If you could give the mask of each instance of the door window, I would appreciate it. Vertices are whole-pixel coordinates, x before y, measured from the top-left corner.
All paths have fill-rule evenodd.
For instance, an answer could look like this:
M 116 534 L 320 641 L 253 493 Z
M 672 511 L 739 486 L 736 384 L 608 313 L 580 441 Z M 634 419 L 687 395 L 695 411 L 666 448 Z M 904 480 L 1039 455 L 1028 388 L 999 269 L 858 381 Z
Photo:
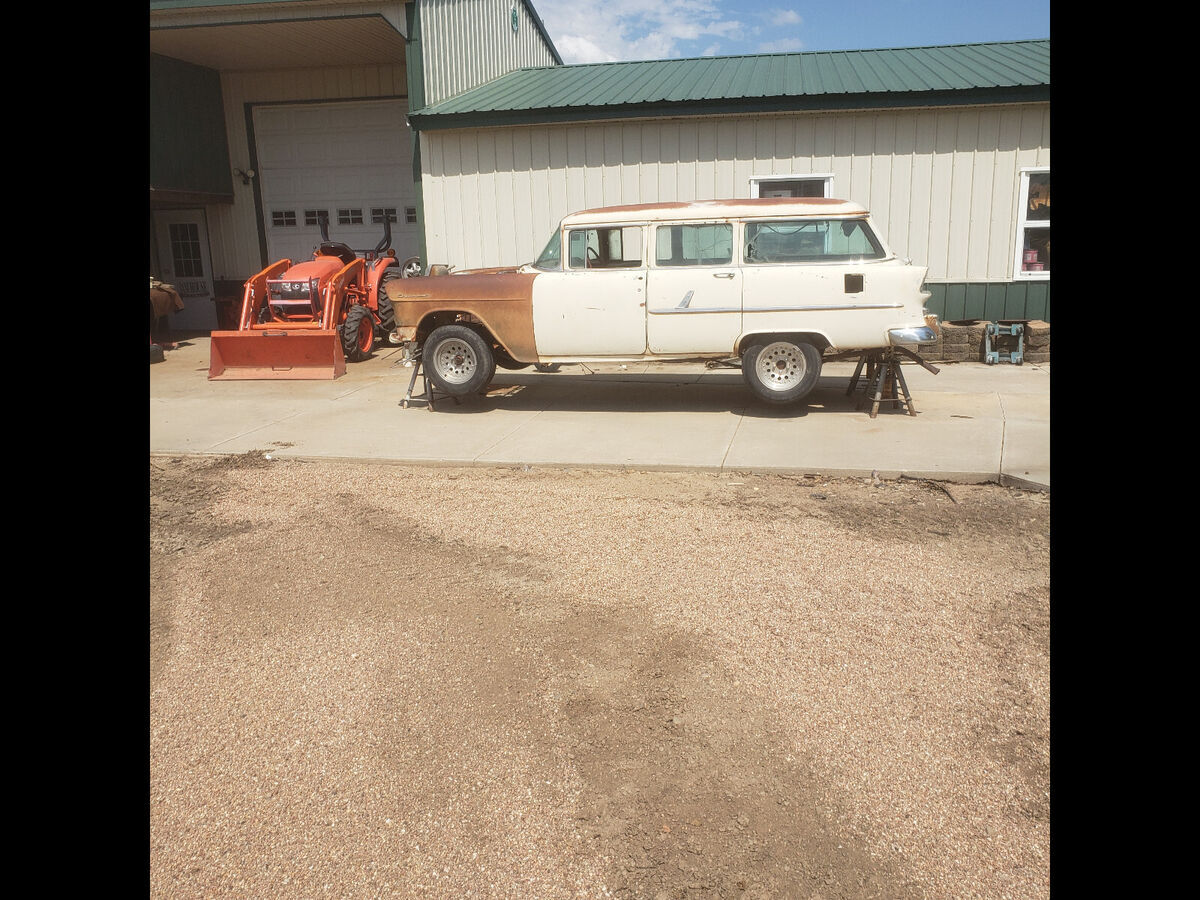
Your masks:
M 198 225 L 191 223 L 170 223 L 169 228 L 170 246 L 174 268 L 175 278 L 194 277 L 204 277 L 199 231 Z
M 642 264 L 642 229 L 639 225 L 607 228 L 577 229 L 568 232 L 569 264 L 570 269 L 604 269 L 639 268 Z
M 698 265 L 729 265 L 732 260 L 732 226 L 728 224 L 701 224 L 697 225 L 677 225 L 661 226 L 656 229 L 656 265 L 662 267 Z

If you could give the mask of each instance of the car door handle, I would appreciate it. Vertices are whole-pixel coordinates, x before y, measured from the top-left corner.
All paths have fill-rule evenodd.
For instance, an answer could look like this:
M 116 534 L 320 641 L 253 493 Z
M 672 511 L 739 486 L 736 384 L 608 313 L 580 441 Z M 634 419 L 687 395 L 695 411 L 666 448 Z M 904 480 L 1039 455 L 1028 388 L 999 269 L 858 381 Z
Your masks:
M 734 273 L 728 272 L 724 272 L 720 273 L 713 273 L 713 278 L 720 278 L 731 279 L 734 277 Z

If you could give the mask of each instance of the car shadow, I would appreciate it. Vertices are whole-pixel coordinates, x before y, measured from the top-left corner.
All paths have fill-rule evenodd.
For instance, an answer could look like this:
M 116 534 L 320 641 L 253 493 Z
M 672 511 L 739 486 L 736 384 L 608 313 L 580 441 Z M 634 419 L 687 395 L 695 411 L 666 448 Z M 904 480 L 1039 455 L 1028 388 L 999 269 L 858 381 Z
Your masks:
M 863 382 L 853 394 L 847 394 L 851 376 L 821 376 L 812 392 L 801 403 L 774 407 L 755 397 L 738 374 L 709 374 L 685 377 L 654 374 L 624 375 L 575 375 L 499 372 L 485 393 L 455 398 L 438 392 L 434 394 L 434 411 L 444 414 L 471 415 L 503 410 L 514 412 L 578 412 L 653 413 L 676 412 L 721 413 L 761 419 L 793 419 L 813 414 L 858 412 Z M 423 383 L 418 379 L 409 405 L 416 407 L 428 407 L 428 397 L 421 392 Z

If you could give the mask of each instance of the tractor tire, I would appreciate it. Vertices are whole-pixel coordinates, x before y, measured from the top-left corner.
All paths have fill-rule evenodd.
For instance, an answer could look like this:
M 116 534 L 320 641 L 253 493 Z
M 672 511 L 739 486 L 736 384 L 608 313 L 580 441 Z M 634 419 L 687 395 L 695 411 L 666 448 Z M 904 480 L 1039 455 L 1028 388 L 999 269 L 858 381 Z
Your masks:
M 820 350 L 810 343 L 783 338 L 753 344 L 743 353 L 742 372 L 747 385 L 758 398 L 773 405 L 783 405 L 800 401 L 812 391 L 820 375 L 822 362 Z
M 386 341 L 389 335 L 396 330 L 396 323 L 394 307 L 386 291 L 386 287 L 389 281 L 398 276 L 391 276 L 383 278 L 378 291 L 378 312 L 380 320 L 376 327 L 377 334 Z
M 344 322 L 341 327 L 341 344 L 346 359 L 354 362 L 363 361 L 369 357 L 373 348 L 375 333 L 375 323 L 369 307 L 359 304 L 353 304 L 349 308 Z
M 437 390 L 452 396 L 460 396 L 483 391 L 495 375 L 496 361 L 490 343 L 474 329 L 460 324 L 442 325 L 432 331 L 423 344 L 421 361 L 425 372 Z

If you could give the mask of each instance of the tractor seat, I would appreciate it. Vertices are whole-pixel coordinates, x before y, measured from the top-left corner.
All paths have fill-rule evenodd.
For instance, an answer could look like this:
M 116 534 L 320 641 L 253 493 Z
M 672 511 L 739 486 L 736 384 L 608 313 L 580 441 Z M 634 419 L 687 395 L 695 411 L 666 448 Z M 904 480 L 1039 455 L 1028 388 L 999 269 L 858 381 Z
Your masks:
M 344 243 L 332 241 L 327 241 L 320 244 L 317 249 L 317 255 L 332 256 L 339 258 L 344 264 L 348 264 L 357 259 L 357 255 L 354 250 Z

